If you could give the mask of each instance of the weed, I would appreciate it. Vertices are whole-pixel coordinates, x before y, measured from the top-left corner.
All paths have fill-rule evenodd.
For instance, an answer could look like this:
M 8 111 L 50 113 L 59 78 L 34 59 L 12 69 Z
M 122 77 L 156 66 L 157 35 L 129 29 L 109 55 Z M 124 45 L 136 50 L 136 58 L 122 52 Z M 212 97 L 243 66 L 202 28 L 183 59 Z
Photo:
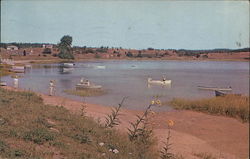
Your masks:
M 120 115 L 119 112 L 123 104 L 123 103 L 127 97 L 124 97 L 121 102 L 118 106 L 119 107 L 113 108 L 112 108 L 111 112 L 112 110 L 111 114 L 108 114 L 106 118 L 105 116 L 105 123 L 106 121 L 105 126 L 107 128 L 111 128 L 120 124 L 120 121 L 118 117 Z

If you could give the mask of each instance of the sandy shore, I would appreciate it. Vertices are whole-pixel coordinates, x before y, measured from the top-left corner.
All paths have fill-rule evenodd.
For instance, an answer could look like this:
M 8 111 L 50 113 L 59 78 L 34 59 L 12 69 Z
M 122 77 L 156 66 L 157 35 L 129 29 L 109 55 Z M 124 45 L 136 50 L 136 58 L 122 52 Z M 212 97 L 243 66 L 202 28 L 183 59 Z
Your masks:
M 164 112 L 156 113 L 151 119 L 154 130 L 154 134 L 158 141 L 159 150 L 162 146 L 162 142 L 166 140 L 167 134 L 167 120 L 172 119 L 175 123 L 172 129 L 172 136 L 171 140 L 172 144 L 172 152 L 181 155 L 187 159 L 195 159 L 194 154 L 207 152 L 219 158 L 228 159 L 243 159 L 248 158 L 249 152 L 249 123 L 243 123 L 235 119 L 226 117 L 209 115 L 202 113 L 190 111 L 173 111 L 169 112 Z M 59 96 L 49 96 L 44 94 L 36 93 L 41 96 L 46 104 L 63 106 L 67 109 L 74 113 L 79 113 L 83 104 L 83 103 Z M 110 113 L 110 107 L 92 104 L 88 103 L 84 103 L 86 106 L 86 114 L 97 120 L 103 120 L 106 114 Z M 129 122 L 136 120 L 135 115 L 143 113 L 142 111 L 138 111 L 122 109 L 120 118 L 122 123 L 116 128 L 125 133 L 129 126 Z M 16 90 L 10 87 L 5 87 L 7 89 Z

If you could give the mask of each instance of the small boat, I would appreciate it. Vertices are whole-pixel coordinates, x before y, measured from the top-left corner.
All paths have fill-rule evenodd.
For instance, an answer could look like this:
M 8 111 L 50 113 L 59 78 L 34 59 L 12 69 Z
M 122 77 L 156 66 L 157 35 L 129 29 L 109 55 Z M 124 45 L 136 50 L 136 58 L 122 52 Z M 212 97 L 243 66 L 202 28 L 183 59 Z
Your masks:
M 76 90 L 87 89 L 99 89 L 103 87 L 100 85 L 96 85 L 92 83 L 91 83 L 87 80 L 85 80 L 82 78 L 79 84 L 76 85 Z
M 232 89 L 230 85 L 228 88 L 212 87 L 200 86 L 198 86 L 198 89 L 207 90 L 211 90 L 216 91 L 214 90 L 221 91 L 232 91 Z
M 226 93 L 221 91 L 215 90 L 215 95 L 216 97 L 221 96 L 225 96 L 226 94 Z
M 76 90 L 87 89 L 100 89 L 103 87 L 101 85 L 97 85 L 91 84 L 92 85 L 81 84 L 77 84 L 76 86 Z
M 7 83 L 3 81 L 0 81 L 0 86 L 7 86 Z
M 100 65 L 96 66 L 97 69 L 106 69 L 106 66 Z
M 11 71 L 17 73 L 24 73 L 25 71 L 25 67 L 23 66 L 12 66 L 12 67 Z
M 151 84 L 157 84 L 166 85 L 171 84 L 171 80 L 153 80 L 150 78 L 148 78 L 148 83 Z
M 75 64 L 73 63 L 62 63 L 61 65 L 62 67 L 71 68 L 75 66 Z

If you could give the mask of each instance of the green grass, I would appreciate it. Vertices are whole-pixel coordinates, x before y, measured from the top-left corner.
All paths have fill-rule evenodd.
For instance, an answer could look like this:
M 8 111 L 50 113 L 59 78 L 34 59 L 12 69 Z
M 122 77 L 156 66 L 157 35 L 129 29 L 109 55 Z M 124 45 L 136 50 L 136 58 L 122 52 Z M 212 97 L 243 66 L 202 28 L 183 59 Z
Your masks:
M 83 97 L 96 96 L 100 96 L 106 93 L 106 91 L 102 89 L 84 89 L 80 90 L 67 90 L 63 91 L 66 92 L 68 94 L 79 96 Z
M 56 154 L 64 158 L 72 158 L 76 159 L 80 158 L 93 159 L 101 158 L 106 159 L 137 159 L 142 158 L 140 154 L 143 154 L 143 158 L 148 159 L 158 158 L 157 150 L 154 150 L 154 145 L 149 145 L 150 148 L 146 151 L 142 150 L 141 145 L 131 142 L 128 138 L 127 134 L 122 134 L 115 129 L 105 128 L 91 118 L 71 113 L 63 107 L 55 106 L 45 105 L 40 97 L 30 92 L 18 92 L 8 91 L 0 88 L 0 158 L 54 158 Z M 116 154 L 108 150 L 108 149 L 116 149 L 120 152 Z M 103 142 L 103 146 L 98 145 Z
M 211 114 L 221 115 L 240 119 L 244 122 L 249 122 L 249 97 L 236 95 L 225 95 L 227 96 L 219 97 L 215 97 L 207 99 L 194 100 L 182 99 L 173 99 L 170 103 L 174 108 L 179 109 L 191 110 L 198 111 Z

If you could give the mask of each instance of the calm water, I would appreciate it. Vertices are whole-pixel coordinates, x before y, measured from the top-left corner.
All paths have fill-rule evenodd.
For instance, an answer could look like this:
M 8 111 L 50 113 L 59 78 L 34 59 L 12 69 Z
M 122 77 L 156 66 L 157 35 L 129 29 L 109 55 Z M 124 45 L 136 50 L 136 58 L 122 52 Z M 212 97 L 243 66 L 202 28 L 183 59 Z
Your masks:
M 131 109 L 144 109 L 153 98 L 154 96 L 158 96 L 163 101 L 168 101 L 175 97 L 190 98 L 205 98 L 214 96 L 214 91 L 206 91 L 197 89 L 197 85 L 225 87 L 231 86 L 233 89 L 233 93 L 249 94 L 249 62 L 238 62 L 204 61 L 201 62 L 191 61 L 186 62 L 182 61 L 125 61 L 107 61 L 85 62 L 76 63 L 76 67 L 69 72 L 62 72 L 62 70 L 59 66 L 59 64 L 49 64 L 35 65 L 32 69 L 27 71 L 19 81 L 21 88 L 29 89 L 48 94 L 48 84 L 51 79 L 56 80 L 56 95 L 60 95 L 72 98 L 78 100 L 83 100 L 79 97 L 65 94 L 62 90 L 70 89 L 74 89 L 76 84 L 79 82 L 81 77 L 85 77 L 96 84 L 101 85 L 109 92 L 105 95 L 97 97 L 86 97 L 85 101 L 96 104 L 111 105 L 117 105 L 123 97 L 128 96 L 124 106 Z M 151 77 L 154 79 L 161 79 L 163 75 L 172 80 L 172 84 L 169 86 L 163 87 L 155 85 L 147 86 L 147 78 Z M 9 77 L 4 77 L 3 80 L 6 80 L 9 85 L 13 85 L 13 80 Z M 157 110 L 165 110 L 170 108 L 166 107 L 164 108 L 154 108 Z

